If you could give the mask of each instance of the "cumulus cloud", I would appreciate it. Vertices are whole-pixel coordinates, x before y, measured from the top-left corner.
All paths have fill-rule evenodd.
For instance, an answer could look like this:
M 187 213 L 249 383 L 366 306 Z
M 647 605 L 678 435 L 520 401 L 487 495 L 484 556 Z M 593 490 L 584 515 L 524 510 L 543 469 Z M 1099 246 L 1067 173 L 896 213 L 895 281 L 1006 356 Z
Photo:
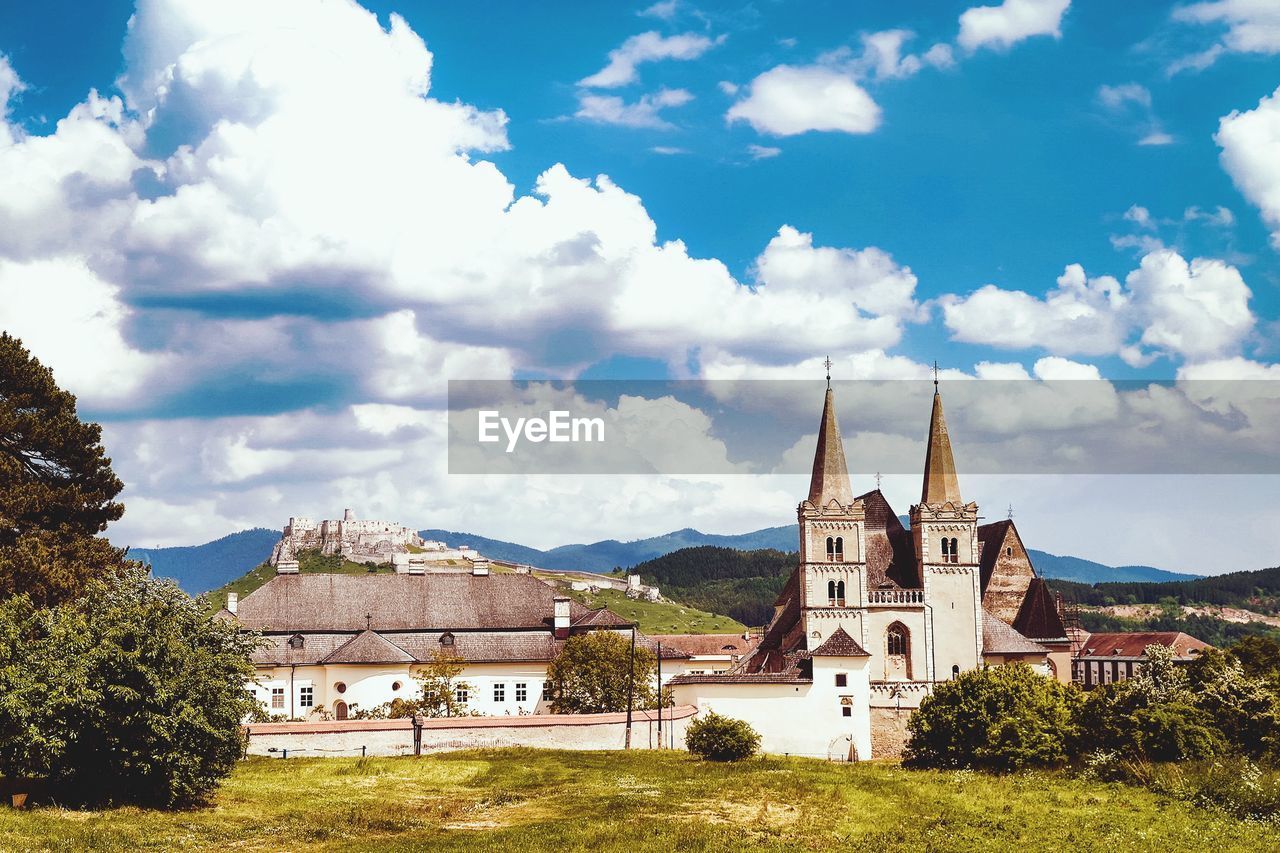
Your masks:
M 609 61 L 601 70 L 579 81 L 579 85 L 594 88 L 614 88 L 634 83 L 638 76 L 637 66 L 646 63 L 667 60 L 691 60 L 696 59 L 723 41 L 723 37 L 714 40 L 703 35 L 692 33 L 664 36 L 654 30 L 630 37 L 618 48 L 609 52 Z
M 1001 5 L 972 7 L 960 15 L 960 30 L 957 40 L 960 46 L 971 52 L 981 48 L 1006 49 L 1030 37 L 1044 35 L 1061 37 L 1061 21 L 1070 4 L 1070 0 L 1005 0 Z
M 645 17 L 652 17 L 664 20 L 671 20 L 675 16 L 678 6 L 677 0 L 661 0 L 639 11 L 637 14 Z
M 574 117 L 594 122 L 640 128 L 668 129 L 674 126 L 659 114 L 663 109 L 683 106 L 695 99 L 691 93 L 683 89 L 661 89 L 655 93 L 642 96 L 636 102 L 628 103 L 618 96 L 607 96 L 584 92 L 579 94 L 579 108 Z
M 1258 208 L 1264 221 L 1270 227 L 1273 245 L 1280 247 L 1280 88 L 1261 99 L 1257 107 L 1248 111 L 1234 111 L 1220 120 L 1219 129 L 1214 138 L 1221 149 L 1221 163 L 1243 195 Z
M 1198 360 L 1229 354 L 1238 349 L 1256 322 L 1249 306 L 1251 293 L 1237 269 L 1219 260 L 1198 258 L 1189 262 L 1174 251 L 1162 248 L 1144 255 L 1138 268 L 1127 275 L 1124 286 L 1112 276 L 1088 278 L 1080 264 L 1069 265 L 1057 281 L 1057 287 L 1041 297 L 988 284 L 965 297 L 945 296 L 940 301 L 945 322 L 955 340 L 1018 349 L 1041 347 L 1055 354 L 1118 355 L 1133 364 L 1144 364 L 1153 352 Z
M 835 131 L 856 134 L 870 133 L 880 125 L 882 111 L 869 94 L 847 74 L 824 66 L 798 66 L 780 65 L 759 75 L 750 83 L 747 96 L 730 107 L 726 119 L 731 123 L 744 120 L 759 132 L 779 136 L 790 136 L 812 131 Z
M 1172 12 L 1175 20 L 1193 24 L 1225 26 L 1226 31 L 1217 42 L 1204 50 L 1178 59 L 1167 68 L 1170 75 L 1186 70 L 1204 70 L 1225 53 L 1248 53 L 1271 54 L 1280 53 L 1280 6 L 1270 0 L 1211 0 L 1180 7 Z

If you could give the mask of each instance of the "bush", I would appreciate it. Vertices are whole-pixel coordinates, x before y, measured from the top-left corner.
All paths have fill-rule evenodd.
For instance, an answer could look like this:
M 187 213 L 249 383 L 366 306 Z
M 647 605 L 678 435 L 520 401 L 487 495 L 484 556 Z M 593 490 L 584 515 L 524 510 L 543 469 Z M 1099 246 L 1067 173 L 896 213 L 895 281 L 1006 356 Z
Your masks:
M 750 757 L 758 751 L 761 737 L 746 721 L 721 716 L 710 711 L 704 718 L 693 721 L 688 728 L 685 739 L 687 750 L 703 758 L 716 761 L 736 761 Z
M 1078 737 L 1073 713 L 1079 704 L 1079 690 L 1039 674 L 1023 663 L 972 670 L 937 686 L 908 721 L 910 736 L 904 759 L 907 766 L 945 768 L 970 768 L 1002 771 L 1059 764 L 1068 759 Z
M 118 577 L 88 583 L 83 597 L 51 609 L 38 609 L 23 595 L 0 604 L 0 746 L 0 776 L 39 777 L 57 799 L 84 804 L 112 802 L 164 807 L 182 806 L 202 802 L 233 767 L 244 750 L 240 724 L 258 705 L 245 686 L 255 673 L 248 656 L 256 640 L 237 631 L 236 626 L 211 617 L 173 583 L 154 580 L 142 569 L 131 569 Z

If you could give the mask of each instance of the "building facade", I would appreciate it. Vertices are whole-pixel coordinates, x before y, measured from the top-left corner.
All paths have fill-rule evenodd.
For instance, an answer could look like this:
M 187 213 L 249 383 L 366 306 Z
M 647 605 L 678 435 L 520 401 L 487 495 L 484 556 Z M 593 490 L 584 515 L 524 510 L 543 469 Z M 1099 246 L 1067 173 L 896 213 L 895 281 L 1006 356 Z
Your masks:
M 1175 663 L 1187 664 L 1199 657 L 1209 645 L 1190 635 L 1180 632 L 1139 632 L 1093 633 L 1081 632 L 1078 641 L 1078 651 L 1073 661 L 1073 676 L 1075 681 L 1087 689 L 1128 679 L 1136 675 L 1147 660 L 1146 649 L 1152 645 L 1166 646 L 1173 651 Z
M 684 675 L 671 681 L 676 700 L 747 719 L 761 732 L 765 751 L 860 759 L 898 754 L 905 740 L 907 718 L 935 684 L 982 665 L 1024 662 L 1048 676 L 1070 680 L 1071 648 L 1055 598 L 1037 575 L 1012 520 L 980 526 L 978 505 L 962 497 L 940 393 L 934 389 L 920 502 L 910 508 L 905 528 L 878 488 L 857 496 L 853 492 L 835 412 L 833 391 L 827 388 L 808 493 L 798 507 L 799 561 L 775 604 L 775 612 L 757 649 L 722 675 Z

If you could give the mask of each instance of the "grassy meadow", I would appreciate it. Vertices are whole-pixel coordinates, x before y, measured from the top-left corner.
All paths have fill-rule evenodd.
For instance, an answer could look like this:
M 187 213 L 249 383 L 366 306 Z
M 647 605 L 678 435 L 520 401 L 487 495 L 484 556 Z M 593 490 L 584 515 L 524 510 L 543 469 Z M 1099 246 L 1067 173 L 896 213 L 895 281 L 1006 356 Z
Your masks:
M 565 591 L 585 605 L 593 608 L 606 607 L 623 618 L 637 622 L 641 632 L 648 634 L 675 634 L 742 633 L 746 627 L 730 617 L 707 612 L 681 604 L 663 601 L 657 602 L 629 599 L 624 592 L 610 589 L 597 592 L 585 591 Z
M 759 758 L 733 765 L 708 764 L 683 753 L 560 752 L 515 749 L 459 752 L 419 758 L 319 759 L 250 759 L 242 763 L 207 808 L 171 813 L 136 809 L 78 811 L 44 807 L 21 811 L 0 807 L 0 850 L 135 850 L 139 849 L 332 850 L 702 850 L 716 851 L 861 849 L 871 851 L 1108 851 L 1259 851 L 1280 849 L 1280 828 L 1273 824 L 1244 821 L 1118 783 L 1091 782 L 1043 773 L 1001 778 L 968 772 L 908 771 L 886 763 L 843 765 L 803 759 Z

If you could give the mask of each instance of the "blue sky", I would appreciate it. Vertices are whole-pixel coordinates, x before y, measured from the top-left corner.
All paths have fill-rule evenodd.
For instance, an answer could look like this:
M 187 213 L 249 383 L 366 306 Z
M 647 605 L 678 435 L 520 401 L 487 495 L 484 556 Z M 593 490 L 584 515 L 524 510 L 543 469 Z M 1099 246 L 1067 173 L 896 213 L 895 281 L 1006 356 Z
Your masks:
M 956 377 L 1280 378 L 1280 12 L 1267 0 L 1113 4 L 1042 0 L 973 3 L 489 4 L 482 15 L 451 3 L 227 3 L 208 10 L 192 0 L 86 3 L 57 1 L 0 8 L 0 93 L 8 102 L 1 175 L 0 324 L 20 335 L 106 426 L 131 509 L 115 535 L 142 542 L 186 542 L 300 513 L 323 517 L 348 504 L 424 526 L 457 526 L 539 544 L 659 532 L 695 521 L 728 532 L 785 520 L 796 490 L 790 482 L 592 485 L 521 483 L 536 496 L 522 517 L 475 523 L 492 488 L 442 471 L 443 380 L 454 378 L 812 377 L 827 353 L 845 378 L 922 378 L 935 358 Z M 619 512 L 615 527 L 547 523 L 605 499 Z M 1140 546 L 1118 540 L 1086 547 L 1095 558 L 1139 562 Z M 1262 479 L 1217 485 L 1223 495 L 1266 494 Z M 49 319 L 70 299 L 86 306 L 69 322 Z M 1042 528 L 1066 550 L 1077 543 L 1045 518 Z M 1266 562 L 1247 536 L 1238 561 Z M 323 458 L 342 458 L 337 473 L 318 474 Z M 1125 500 L 1160 493 L 1134 483 Z

